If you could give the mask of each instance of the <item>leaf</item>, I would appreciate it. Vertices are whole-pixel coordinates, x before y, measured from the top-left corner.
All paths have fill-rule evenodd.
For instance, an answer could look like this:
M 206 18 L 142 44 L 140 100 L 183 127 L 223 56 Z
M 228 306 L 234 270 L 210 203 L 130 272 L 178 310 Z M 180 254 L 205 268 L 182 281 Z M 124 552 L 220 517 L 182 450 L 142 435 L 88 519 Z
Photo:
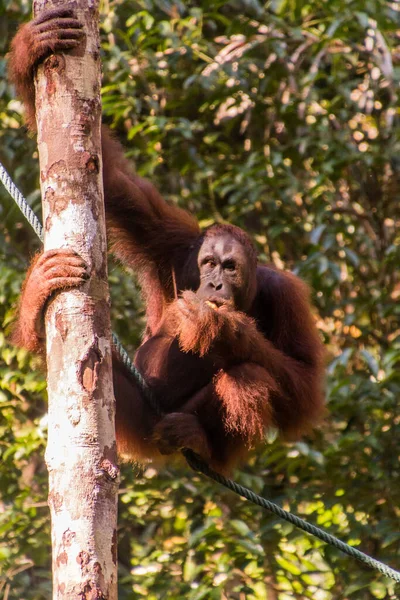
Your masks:
M 326 225 L 322 224 L 313 229 L 310 235 L 310 242 L 316 246 L 319 242 L 320 238 L 322 234 L 325 230 L 326 229 Z
M 302 573 L 301 572 L 300 568 L 291 562 L 287 560 L 281 556 L 276 556 L 275 558 L 278 564 L 283 568 L 290 573 L 294 575 L 299 575 Z
M 246 523 L 242 521 L 235 519 L 231 521 L 231 523 L 232 527 L 238 532 L 240 536 L 245 537 L 250 534 L 250 529 Z
M 349 248 L 345 247 L 344 251 L 350 262 L 353 266 L 358 267 L 360 264 L 360 260 L 356 253 Z
M 375 377 L 377 377 L 379 370 L 379 366 L 377 361 L 372 354 L 368 351 L 364 349 L 360 351 L 360 353 L 366 361 L 369 368 Z
M 387 590 L 386 586 L 382 583 L 378 582 L 372 582 L 369 587 L 370 590 L 372 594 L 375 598 L 382 599 L 386 598 Z

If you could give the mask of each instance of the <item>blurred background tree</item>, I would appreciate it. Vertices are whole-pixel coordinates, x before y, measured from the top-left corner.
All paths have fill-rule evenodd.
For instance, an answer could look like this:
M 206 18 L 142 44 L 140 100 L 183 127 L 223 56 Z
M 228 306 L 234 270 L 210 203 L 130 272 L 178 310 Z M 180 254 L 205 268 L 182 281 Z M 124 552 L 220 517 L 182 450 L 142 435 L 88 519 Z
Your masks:
M 198 215 L 203 226 L 215 221 L 229 221 L 251 231 L 263 260 L 294 271 L 311 284 L 318 326 L 328 351 L 327 397 L 329 413 L 323 428 L 303 442 L 287 445 L 272 439 L 235 476 L 242 483 L 395 567 L 399 565 L 400 549 L 399 507 L 400 371 L 400 237 L 399 233 L 400 151 L 398 92 L 400 77 L 400 2 L 379 0 L 269 0 L 193 1 L 109 0 L 102 5 L 103 94 L 104 118 L 115 131 L 140 174 L 152 179 L 167 199 Z M 263 512 L 182 467 L 157 472 L 152 468 L 125 466 L 119 520 L 120 599 L 284 600 L 310 598 L 317 600 L 397 598 L 393 582 Z M 50 547 L 46 481 L 43 457 L 46 438 L 45 381 L 37 358 L 10 346 L 7 339 L 20 287 L 31 255 L 41 246 L 4 189 L 0 189 L 0 514 L 0 596 L 5 600 L 47 600 L 50 596 Z M 0 15 L 0 157 L 36 212 L 40 212 L 36 145 L 23 127 L 22 107 L 6 79 L 6 51 L 18 25 L 30 17 L 31 3 L 26 0 L 1 0 Z M 110 276 L 113 298 L 113 325 L 133 355 L 143 324 L 143 312 L 134 276 L 111 261 Z

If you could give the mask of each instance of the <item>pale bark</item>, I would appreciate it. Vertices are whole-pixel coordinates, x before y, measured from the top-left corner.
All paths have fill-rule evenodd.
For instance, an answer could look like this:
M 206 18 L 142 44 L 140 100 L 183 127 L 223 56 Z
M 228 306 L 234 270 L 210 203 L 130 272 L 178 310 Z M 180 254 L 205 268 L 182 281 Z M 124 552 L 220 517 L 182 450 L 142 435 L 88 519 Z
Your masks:
M 91 280 L 79 289 L 61 292 L 49 303 L 46 318 L 49 412 L 49 430 L 46 460 L 49 472 L 49 503 L 52 520 L 53 576 L 53 598 L 67 600 L 115 600 L 117 596 L 116 526 L 118 473 L 114 426 L 115 401 L 113 396 L 107 270 L 107 254 L 103 203 L 100 130 L 101 115 L 98 16 L 98 0 L 76 0 L 72 3 L 85 26 L 86 37 L 79 48 L 69 53 L 50 56 L 39 69 L 36 82 L 36 104 L 45 243 L 45 250 L 68 247 L 77 251 L 91 266 Z M 57 4 L 46 0 L 34 0 L 34 14 Z

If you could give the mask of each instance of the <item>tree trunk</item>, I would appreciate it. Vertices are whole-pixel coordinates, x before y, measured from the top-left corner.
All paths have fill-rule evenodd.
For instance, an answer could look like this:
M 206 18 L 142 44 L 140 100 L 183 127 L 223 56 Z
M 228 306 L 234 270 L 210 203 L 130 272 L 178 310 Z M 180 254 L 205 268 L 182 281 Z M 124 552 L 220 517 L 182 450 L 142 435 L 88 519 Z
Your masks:
M 116 534 L 118 473 L 114 425 L 115 402 L 113 397 L 107 269 L 107 257 L 103 197 L 100 128 L 101 122 L 98 0 L 74 0 L 73 5 L 85 26 L 86 37 L 77 49 L 67 54 L 50 56 L 39 69 L 36 81 L 36 105 L 45 242 L 45 250 L 68 247 L 77 251 L 91 267 L 91 280 L 81 288 L 60 293 L 49 304 L 46 319 L 49 413 L 49 431 L 46 458 L 49 474 L 49 503 L 52 521 L 53 577 L 53 599 L 74 600 L 117 600 L 117 567 Z M 61 3 L 34 0 L 34 14 Z

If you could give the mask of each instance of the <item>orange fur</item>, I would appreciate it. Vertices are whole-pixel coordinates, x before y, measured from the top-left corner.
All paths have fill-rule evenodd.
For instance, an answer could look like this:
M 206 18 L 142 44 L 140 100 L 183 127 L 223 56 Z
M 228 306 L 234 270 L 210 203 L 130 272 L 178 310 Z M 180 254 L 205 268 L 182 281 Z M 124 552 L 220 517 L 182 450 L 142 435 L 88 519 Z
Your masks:
M 245 363 L 231 368 L 227 371 L 222 370 L 215 376 L 214 383 L 217 395 L 222 401 L 224 425 L 227 431 L 238 434 L 244 441 L 247 447 L 252 448 L 258 442 L 262 441 L 267 428 L 275 425 L 273 419 L 273 409 L 271 399 L 271 395 L 277 391 L 275 382 L 262 367 L 253 363 Z

